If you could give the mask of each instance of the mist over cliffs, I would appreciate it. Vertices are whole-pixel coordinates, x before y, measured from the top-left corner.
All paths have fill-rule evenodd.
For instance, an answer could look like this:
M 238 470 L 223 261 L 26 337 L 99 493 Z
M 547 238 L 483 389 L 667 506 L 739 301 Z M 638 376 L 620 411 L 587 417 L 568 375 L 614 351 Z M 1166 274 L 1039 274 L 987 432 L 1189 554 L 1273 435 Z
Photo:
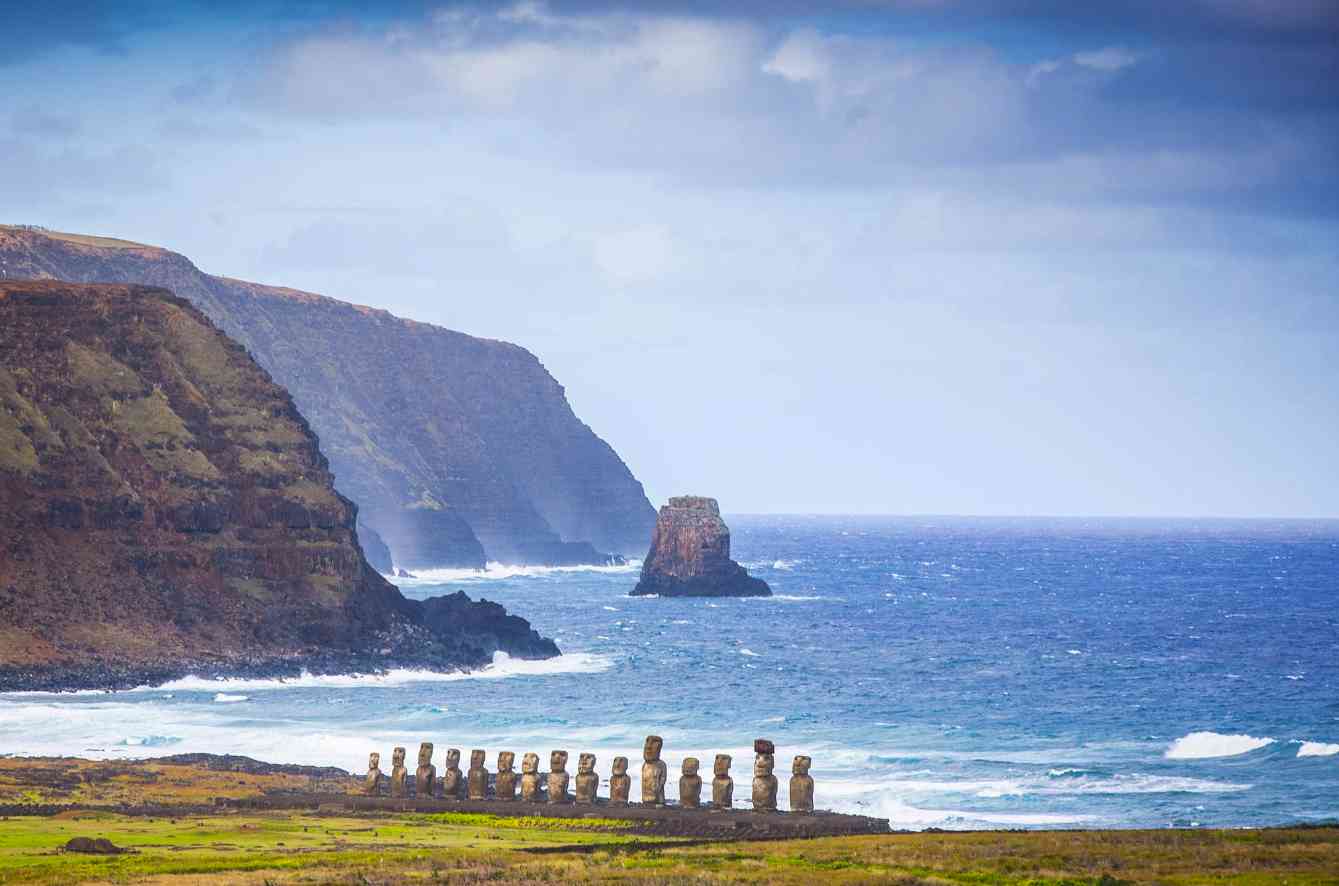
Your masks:
M 205 274 L 181 255 L 160 248 L 108 239 L 0 226 L 0 277 L 138 283 L 162 286 L 189 300 L 249 352 L 288 391 L 317 434 L 334 473 L 337 489 L 360 505 L 360 522 L 384 539 L 399 567 L 482 566 L 486 560 L 536 564 L 600 563 L 606 553 L 642 555 L 656 517 L 641 485 L 611 447 L 573 414 L 562 387 L 532 354 L 517 345 L 474 337 L 309 293 Z
M 463 593 L 421 601 L 407 600 L 367 564 L 354 532 L 356 508 L 334 489 L 326 458 L 291 397 L 195 307 L 162 289 L 124 285 L 77 285 L 46 281 L 0 282 L 0 664 L 0 689 L 120 688 L 185 675 L 263 675 L 377 670 L 390 667 L 451 668 L 485 665 L 497 650 L 528 658 L 558 655 L 556 646 L 496 604 L 470 601 Z

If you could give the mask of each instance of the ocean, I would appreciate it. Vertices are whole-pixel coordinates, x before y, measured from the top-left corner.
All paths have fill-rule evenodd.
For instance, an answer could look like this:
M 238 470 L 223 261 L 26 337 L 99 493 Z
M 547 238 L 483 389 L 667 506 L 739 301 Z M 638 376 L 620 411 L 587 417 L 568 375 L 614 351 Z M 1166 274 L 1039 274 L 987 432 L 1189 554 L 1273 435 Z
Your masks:
M 566 654 L 546 663 L 498 659 L 482 672 L 215 682 L 191 678 L 123 693 L 0 694 L 0 753 L 129 758 L 201 751 L 364 770 L 369 751 L 435 741 L 439 766 L 446 747 L 487 749 L 490 769 L 498 750 L 594 752 L 603 778 L 615 754 L 632 757 L 634 783 L 644 735 L 663 735 L 672 797 L 683 756 L 698 756 L 708 779 L 714 753 L 733 753 L 736 803 L 748 805 L 753 738 L 775 741 L 783 809 L 792 755 L 812 755 L 818 807 L 890 818 L 893 828 L 1257 826 L 1339 819 L 1339 522 L 729 516 L 736 558 L 771 584 L 776 596 L 763 599 L 630 599 L 638 566 L 553 569 L 494 567 L 484 574 L 431 570 L 398 582 L 408 596 L 424 597 L 460 589 L 503 604 L 555 639 Z

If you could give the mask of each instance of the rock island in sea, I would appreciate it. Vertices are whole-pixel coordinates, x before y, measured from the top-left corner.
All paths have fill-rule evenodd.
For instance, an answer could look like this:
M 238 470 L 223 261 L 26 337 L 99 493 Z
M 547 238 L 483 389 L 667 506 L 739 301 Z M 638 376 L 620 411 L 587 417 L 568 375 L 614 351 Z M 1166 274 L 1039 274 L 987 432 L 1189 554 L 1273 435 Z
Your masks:
M 748 596 L 770 596 L 772 592 L 766 582 L 752 576 L 730 557 L 730 532 L 720 515 L 717 501 L 712 498 L 696 496 L 671 497 L 659 512 L 649 551 L 644 561 L 640 579 L 631 596 L 657 595 L 668 597 L 700 596 L 707 597 Z

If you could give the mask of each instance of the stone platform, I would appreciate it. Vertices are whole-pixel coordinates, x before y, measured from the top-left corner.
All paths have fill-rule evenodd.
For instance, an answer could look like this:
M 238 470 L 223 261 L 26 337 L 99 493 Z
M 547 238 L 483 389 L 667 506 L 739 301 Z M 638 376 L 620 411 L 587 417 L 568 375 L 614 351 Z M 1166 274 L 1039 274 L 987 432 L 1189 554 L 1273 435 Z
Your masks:
M 627 821 L 629 832 L 646 835 L 690 837 L 725 840 L 782 839 L 890 833 L 889 820 L 821 811 L 804 813 L 782 812 L 761 813 L 748 810 L 688 809 L 676 806 L 611 805 L 603 799 L 591 805 L 532 803 L 517 801 L 395 798 L 323 793 L 298 793 L 216 801 L 216 808 L 244 811 L 309 810 L 321 813 L 469 813 L 516 817 L 575 819 L 610 819 Z

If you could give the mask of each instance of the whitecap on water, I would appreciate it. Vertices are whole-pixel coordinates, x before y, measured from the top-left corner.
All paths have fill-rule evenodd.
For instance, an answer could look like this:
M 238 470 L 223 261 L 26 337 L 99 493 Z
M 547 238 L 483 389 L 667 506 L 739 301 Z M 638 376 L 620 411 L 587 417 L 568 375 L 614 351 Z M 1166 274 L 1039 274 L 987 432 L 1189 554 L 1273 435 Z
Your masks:
M 1307 741 L 1301 741 L 1296 756 L 1300 758 L 1303 757 L 1324 757 L 1333 756 L 1339 753 L 1339 743 L 1330 743 Z
M 249 700 L 249 696 L 240 694 L 218 693 L 214 697 L 214 702 L 221 703 L 230 703 L 241 702 Z
M 1201 759 L 1234 756 L 1249 753 L 1274 743 L 1274 738 L 1259 737 L 1243 734 L 1226 735 L 1208 731 L 1192 732 L 1179 738 L 1170 745 L 1164 754 L 1167 759 Z
M 414 587 L 447 583 L 490 581 L 521 578 L 541 578 L 571 573 L 592 573 L 615 574 L 633 573 L 641 569 L 641 560 L 628 560 L 625 564 L 613 565 L 526 566 L 489 562 L 483 570 L 455 568 L 430 568 L 413 570 L 413 578 L 405 578 L 388 575 L 387 579 L 393 583 L 405 587 Z

